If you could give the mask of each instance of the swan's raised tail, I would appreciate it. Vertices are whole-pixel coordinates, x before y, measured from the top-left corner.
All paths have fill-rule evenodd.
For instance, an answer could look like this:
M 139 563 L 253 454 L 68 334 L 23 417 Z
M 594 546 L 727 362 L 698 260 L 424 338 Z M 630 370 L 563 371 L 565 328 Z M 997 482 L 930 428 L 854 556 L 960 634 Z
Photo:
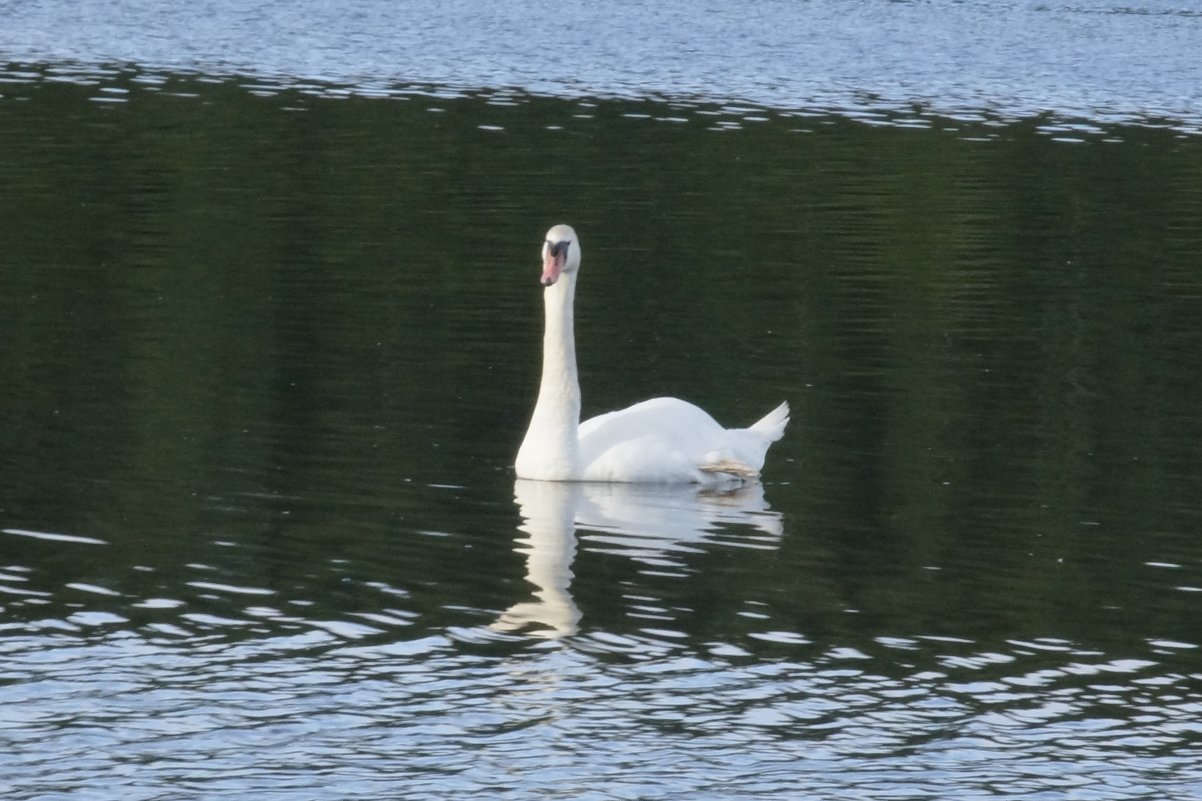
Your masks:
M 750 426 L 749 430 L 754 432 L 770 442 L 775 442 L 781 438 L 790 419 L 790 409 L 787 401 L 782 403 L 757 422 Z

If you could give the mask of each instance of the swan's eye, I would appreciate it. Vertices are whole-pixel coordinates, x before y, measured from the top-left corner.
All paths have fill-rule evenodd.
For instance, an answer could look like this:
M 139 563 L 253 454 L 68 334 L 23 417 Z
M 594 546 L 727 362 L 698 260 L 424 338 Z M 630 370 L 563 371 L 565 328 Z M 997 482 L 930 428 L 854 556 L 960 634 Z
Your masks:
M 566 258 L 570 241 L 553 242 L 549 241 L 547 243 L 549 255 L 553 257 L 562 257 Z

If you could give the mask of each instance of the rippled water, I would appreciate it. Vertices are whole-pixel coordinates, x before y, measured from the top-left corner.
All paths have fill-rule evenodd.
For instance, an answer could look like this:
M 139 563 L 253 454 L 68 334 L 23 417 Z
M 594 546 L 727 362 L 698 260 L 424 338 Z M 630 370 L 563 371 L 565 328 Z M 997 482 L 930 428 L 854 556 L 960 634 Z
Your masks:
M 0 41 L 0 459 L 0 793 L 5 799 L 350 798 L 1196 799 L 1202 796 L 1202 505 L 1202 152 L 1197 12 L 1179 3 L 752 3 L 736 12 L 670 4 L 632 14 L 620 6 L 410 4 L 160 6 L 10 3 Z M 510 465 L 534 398 L 540 319 L 537 252 L 543 229 L 562 218 L 577 224 L 586 250 L 576 316 L 586 415 L 666 392 L 693 399 L 730 424 L 749 423 L 784 398 L 795 408 L 788 436 L 771 450 L 763 483 L 728 492 L 515 482 Z
M 406 94 L 420 84 L 443 92 L 488 87 L 562 96 L 657 97 L 749 102 L 775 109 L 832 111 L 871 119 L 883 110 L 976 117 L 985 112 L 1014 119 L 1048 111 L 1087 130 L 1100 122 L 1167 121 L 1197 133 L 1202 119 L 1202 67 L 1195 51 L 1202 36 L 1202 12 L 1191 3 L 1173 0 L 1115 3 L 1108 0 L 879 2 L 753 0 L 735 9 L 670 1 L 650 7 L 619 2 L 572 6 L 549 2 L 475 4 L 459 2 L 318 2 L 268 3 L 225 0 L 214 5 L 192 4 L 164 13 L 159 3 L 124 0 L 118 3 L 11 3 L 6 10 L 6 32 L 0 39 L 0 59 L 82 66 L 136 64 L 148 69 L 259 76 L 270 85 L 339 83 L 370 95 Z
M 94 539 L 6 529 L 6 545 L 24 544 L 25 568 L 9 566 L 4 587 L 21 601 L 10 605 L 3 644 L 5 775 L 20 797 L 124 797 L 240 797 L 252 792 L 287 797 L 436 797 L 486 792 L 507 799 L 568 792 L 582 798 L 728 797 L 901 798 L 1071 795 L 1092 798 L 1192 798 L 1202 789 L 1198 771 L 1199 675 L 1181 672 L 1196 644 L 1164 641 L 1106 651 L 1054 637 L 981 641 L 938 635 L 898 636 L 852 622 L 816 637 L 793 616 L 803 609 L 790 600 L 682 602 L 674 582 L 705 583 L 698 561 L 773 559 L 784 533 L 782 517 L 766 510 L 761 494 L 702 499 L 680 492 L 517 485 L 524 523 L 516 542 L 536 595 L 498 614 L 448 605 L 442 614 L 462 621 L 441 631 L 431 630 L 423 579 L 387 563 L 374 566 L 338 559 L 304 566 L 309 577 L 330 587 L 298 593 L 271 570 L 253 585 L 237 584 L 241 559 L 185 566 L 190 577 L 141 596 L 131 594 L 133 580 L 69 581 L 49 593 L 38 579 L 52 559 L 87 564 L 83 551 L 114 546 Z M 486 548 L 502 563 L 504 542 L 448 534 L 443 537 Z M 620 596 L 618 620 L 591 608 L 597 595 Z M 568 639 L 508 635 L 519 617 L 539 631 Z M 806 596 L 811 591 L 763 582 L 764 593 Z M 471 583 L 498 581 L 496 572 L 461 577 Z M 411 592 L 377 579 L 406 576 Z M 160 573 L 137 562 L 128 575 Z M 526 593 L 517 582 L 505 582 L 514 598 Z
M 678 655 L 672 646 L 646 638 L 586 640 L 578 646 L 504 655 L 438 637 L 373 646 L 343 646 L 317 655 L 310 637 L 282 637 L 245 648 L 190 647 L 127 636 L 29 659 L 17 651 L 15 663 L 54 675 L 24 684 L 9 740 L 19 753 L 5 758 L 8 781 L 17 781 L 24 797 L 51 797 L 65 787 L 80 796 L 148 798 L 182 794 L 371 797 L 381 794 L 422 797 L 488 792 L 508 799 L 569 792 L 580 798 L 664 798 L 686 792 L 706 797 L 967 797 L 1078 795 L 1093 798 L 1194 797 L 1199 790 L 1195 753 L 1181 746 L 1197 733 L 1197 706 L 1183 680 L 1158 678 L 1152 661 L 1112 660 L 1054 641 L 1015 643 L 1000 652 L 975 653 L 966 643 L 902 640 L 880 643 L 876 657 L 847 648 L 815 653 L 804 660 Z M 638 651 L 645 661 L 624 664 L 597 658 L 618 648 Z

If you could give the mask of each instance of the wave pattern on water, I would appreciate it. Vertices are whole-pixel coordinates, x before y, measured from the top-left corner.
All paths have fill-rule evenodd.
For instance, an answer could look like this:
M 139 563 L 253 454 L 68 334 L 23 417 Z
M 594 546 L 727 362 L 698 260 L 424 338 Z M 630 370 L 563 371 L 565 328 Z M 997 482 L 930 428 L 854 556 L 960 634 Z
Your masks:
M 1154 658 L 1111 659 L 1064 642 L 1014 643 L 997 651 L 966 643 L 915 638 L 890 642 L 875 657 L 846 648 L 765 662 L 715 659 L 666 647 L 654 660 L 613 659 L 615 645 L 600 631 L 574 645 L 462 652 L 445 635 L 373 646 L 339 645 L 316 657 L 302 655 L 309 642 L 188 645 L 124 631 L 101 636 L 62 635 L 55 647 L 11 632 L 5 636 L 3 680 L 10 688 L 0 728 L 6 746 L 0 765 L 18 800 L 89 791 L 99 779 L 131 800 L 157 798 L 169 787 L 217 798 L 259 793 L 418 798 L 450 793 L 515 799 L 568 790 L 578 799 L 738 796 L 769 799 L 802 792 L 807 798 L 979 798 L 1081 789 L 1097 799 L 1193 799 L 1202 788 L 1202 696 L 1195 676 L 1165 673 Z
M 882 119 L 903 125 L 926 116 L 1017 119 L 1049 114 L 1052 124 L 1077 134 L 1099 124 L 1163 123 L 1195 133 L 1202 128 L 1202 66 L 1196 56 L 1202 21 L 1196 10 L 1165 0 L 1144 0 L 1118 7 L 1108 3 L 848 3 L 835 0 L 798 4 L 755 2 L 699 14 L 691 2 L 666 3 L 631 14 L 605 3 L 575 9 L 548 2 L 494 5 L 486 11 L 459 3 L 352 4 L 351 10 L 318 2 L 254 4 L 225 0 L 218 8 L 191 6 L 163 15 L 156 4 L 127 0 L 115 12 L 110 3 L 24 4 L 9 10 L 0 62 L 53 65 L 54 78 L 68 80 L 106 71 L 96 65 L 134 65 L 151 75 L 166 73 L 251 76 L 249 89 L 271 93 L 286 89 L 400 98 L 416 91 L 463 93 L 486 89 L 563 97 L 657 98 L 703 104 L 743 102 L 760 109 L 842 114 L 863 120 Z M 120 93 L 107 92 L 97 100 L 121 102 Z
M 806 798 L 970 798 L 1080 791 L 1095 799 L 1189 799 L 1202 787 L 1202 672 L 1183 670 L 1197 643 L 1152 638 L 1121 649 L 1052 638 L 976 641 L 961 637 L 806 633 L 784 612 L 747 600 L 732 624 L 698 635 L 685 620 L 699 613 L 672 594 L 692 574 L 687 561 L 749 547 L 771 554 L 779 545 L 779 517 L 766 508 L 760 490 L 716 497 L 673 491 L 516 483 L 523 524 L 513 544 L 543 605 L 586 603 L 597 584 L 595 559 L 631 565 L 638 579 L 623 580 L 625 623 L 586 607 L 585 622 L 547 640 L 487 626 L 498 611 L 440 603 L 383 581 L 396 564 L 278 564 L 264 583 L 250 585 L 234 565 L 190 564 L 173 591 L 162 576 L 155 596 L 138 597 L 129 587 L 68 580 L 56 590 L 43 570 L 10 565 L 0 572 L 11 618 L 0 625 L 1 771 L 20 800 L 119 788 L 123 799 L 154 799 L 169 789 L 217 798 L 253 795 L 423 798 L 449 793 L 513 799 L 563 791 L 582 799 L 689 797 Z M 5 533 L 66 557 L 101 541 L 84 536 L 27 538 L 24 529 Z M 342 587 L 320 603 L 279 597 L 305 573 L 318 593 L 324 571 Z M 400 565 L 429 540 L 420 535 L 390 544 Z M 486 543 L 448 532 L 440 537 L 459 548 Z M 522 591 L 500 581 L 495 597 Z M 1195 569 L 1157 561 L 1160 572 Z M 217 550 L 245 550 L 226 541 Z

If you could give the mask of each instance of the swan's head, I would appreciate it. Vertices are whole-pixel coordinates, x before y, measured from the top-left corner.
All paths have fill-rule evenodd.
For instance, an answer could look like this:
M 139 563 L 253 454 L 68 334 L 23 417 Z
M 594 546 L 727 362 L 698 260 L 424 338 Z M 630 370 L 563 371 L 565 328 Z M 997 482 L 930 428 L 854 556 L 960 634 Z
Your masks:
M 551 286 L 556 282 L 562 273 L 572 273 L 579 267 L 581 255 L 579 241 L 574 230 L 569 225 L 561 224 L 552 227 L 547 233 L 542 249 L 543 268 L 541 283 L 545 286 Z

